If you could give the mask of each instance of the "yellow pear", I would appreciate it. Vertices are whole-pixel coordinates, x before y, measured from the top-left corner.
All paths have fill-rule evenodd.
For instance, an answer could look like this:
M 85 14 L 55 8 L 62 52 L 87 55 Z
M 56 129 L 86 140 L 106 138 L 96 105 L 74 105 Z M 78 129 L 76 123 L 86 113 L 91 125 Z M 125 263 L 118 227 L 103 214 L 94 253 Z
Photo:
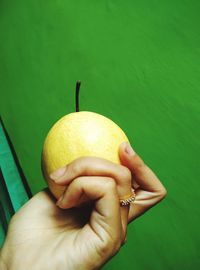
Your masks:
M 120 164 L 119 153 L 119 145 L 123 142 L 128 140 L 125 134 L 120 127 L 108 118 L 97 113 L 86 111 L 80 111 L 67 114 L 55 123 L 48 133 L 43 146 L 42 155 L 42 168 L 43 174 L 53 195 L 57 198 L 60 196 L 65 188 L 56 184 L 49 176 L 53 172 L 80 157 L 89 156 L 93 156 L 103 158 L 111 161 Z

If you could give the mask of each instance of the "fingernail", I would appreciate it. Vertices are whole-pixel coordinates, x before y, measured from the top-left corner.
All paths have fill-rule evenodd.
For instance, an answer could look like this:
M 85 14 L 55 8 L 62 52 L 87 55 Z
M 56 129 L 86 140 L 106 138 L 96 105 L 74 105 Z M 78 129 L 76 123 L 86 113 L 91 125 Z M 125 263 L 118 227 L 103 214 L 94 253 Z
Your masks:
M 125 152 L 129 155 L 134 155 L 135 153 L 135 152 L 129 143 L 128 142 L 126 143 Z
M 63 176 L 66 170 L 66 167 L 61 167 L 63 168 L 60 168 L 57 170 L 50 174 L 50 178 L 53 180 L 56 180 L 62 176 Z

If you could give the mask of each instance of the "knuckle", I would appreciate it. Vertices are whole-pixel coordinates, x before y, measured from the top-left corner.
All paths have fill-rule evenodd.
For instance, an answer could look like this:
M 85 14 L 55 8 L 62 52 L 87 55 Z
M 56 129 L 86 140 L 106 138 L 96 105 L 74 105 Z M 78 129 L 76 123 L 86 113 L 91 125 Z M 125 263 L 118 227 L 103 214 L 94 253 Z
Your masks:
M 81 170 L 81 162 L 78 158 L 76 161 L 71 164 L 70 169 L 71 173 L 74 175 L 79 175 L 79 174 Z
M 166 197 L 167 194 L 167 191 L 165 187 L 164 186 L 157 191 L 157 196 L 160 202 L 162 200 Z
M 126 167 L 122 165 L 121 166 L 120 170 L 121 168 L 121 175 L 120 176 L 123 180 L 124 181 L 128 184 L 131 184 L 132 176 L 131 171 Z
M 71 165 L 71 170 L 74 176 L 75 175 L 81 175 L 79 174 L 83 173 L 87 175 L 89 175 L 90 168 L 92 163 L 92 161 L 91 157 L 80 157 L 76 159 Z
M 105 186 L 104 184 L 105 188 L 106 189 L 112 190 L 116 189 L 116 183 L 114 179 L 110 177 L 106 177 L 105 182 Z
M 167 191 L 165 187 L 163 187 L 160 191 L 160 196 L 163 198 L 165 198 L 167 194 Z
M 71 186 L 72 184 L 74 188 L 75 186 L 75 188 L 79 186 L 79 185 L 83 183 L 84 185 L 85 182 L 83 178 L 78 176 L 79 177 L 77 177 L 72 181 Z

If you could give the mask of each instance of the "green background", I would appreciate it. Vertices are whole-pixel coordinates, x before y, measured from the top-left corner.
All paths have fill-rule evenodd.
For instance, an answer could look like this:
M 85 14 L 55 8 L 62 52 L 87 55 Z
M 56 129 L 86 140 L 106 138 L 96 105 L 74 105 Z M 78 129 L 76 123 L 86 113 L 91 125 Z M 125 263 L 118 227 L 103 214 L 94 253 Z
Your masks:
M 0 110 L 2 118 L 10 136 L 31 189 L 34 194 L 45 186 L 40 167 L 40 157 L 43 143 L 48 130 L 59 118 L 75 110 L 74 97 L 75 82 L 79 78 L 82 82 L 80 97 L 80 109 L 97 112 L 114 120 L 126 133 L 135 149 L 157 174 L 168 190 L 168 195 L 165 200 L 129 226 L 127 242 L 120 251 L 104 268 L 116 270 L 127 269 L 147 270 L 183 269 L 200 269 L 200 217 L 199 202 L 200 196 L 199 185 L 200 165 L 199 167 L 200 140 L 200 0 L 194 0 L 136 0 L 116 1 L 108 0 L 78 0 L 74 1 L 54 0 L 0 0 Z

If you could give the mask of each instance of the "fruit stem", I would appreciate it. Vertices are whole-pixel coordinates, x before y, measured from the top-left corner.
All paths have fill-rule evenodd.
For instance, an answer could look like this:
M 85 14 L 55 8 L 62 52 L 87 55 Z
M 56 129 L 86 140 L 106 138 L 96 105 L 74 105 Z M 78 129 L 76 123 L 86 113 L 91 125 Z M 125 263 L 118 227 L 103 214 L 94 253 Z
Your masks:
M 79 79 L 76 83 L 76 112 L 79 112 L 79 94 L 81 82 Z

